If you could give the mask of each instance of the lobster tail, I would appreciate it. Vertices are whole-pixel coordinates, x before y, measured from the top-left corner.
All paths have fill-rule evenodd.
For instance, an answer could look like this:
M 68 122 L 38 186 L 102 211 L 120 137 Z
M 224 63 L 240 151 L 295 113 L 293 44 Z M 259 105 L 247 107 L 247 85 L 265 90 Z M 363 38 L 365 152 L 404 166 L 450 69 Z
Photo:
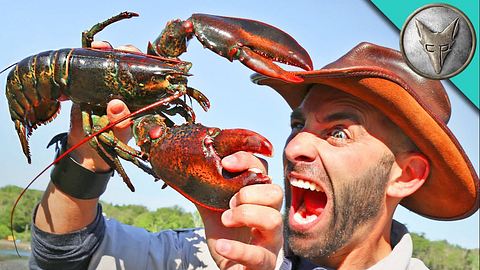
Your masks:
M 19 62 L 10 72 L 7 77 L 6 90 L 6 95 L 9 106 L 11 118 L 14 123 L 22 148 L 28 162 L 31 163 L 31 158 L 28 140 L 33 130 L 42 124 L 46 124 L 54 119 L 60 110 L 60 102 L 56 99 L 59 93 L 59 89 L 58 85 L 54 83 L 53 72 L 51 65 L 53 55 L 51 51 L 37 55 L 28 57 Z
M 18 120 L 15 120 L 14 122 L 17 133 L 22 147 L 23 152 L 25 155 L 29 164 L 31 163 L 31 157 L 28 139 L 31 134 L 31 129 L 27 128 L 26 129 L 23 123 Z
M 57 116 L 60 110 L 60 102 L 56 101 L 52 102 L 41 103 L 38 107 L 33 107 L 34 115 L 38 116 L 37 117 L 35 122 L 30 122 L 27 117 L 23 117 L 23 120 L 18 120 L 21 119 L 15 111 L 10 110 L 11 115 L 14 122 L 15 126 L 22 148 L 23 152 L 25 155 L 29 164 L 31 163 L 31 157 L 29 145 L 28 141 L 32 131 L 40 125 L 49 123 Z

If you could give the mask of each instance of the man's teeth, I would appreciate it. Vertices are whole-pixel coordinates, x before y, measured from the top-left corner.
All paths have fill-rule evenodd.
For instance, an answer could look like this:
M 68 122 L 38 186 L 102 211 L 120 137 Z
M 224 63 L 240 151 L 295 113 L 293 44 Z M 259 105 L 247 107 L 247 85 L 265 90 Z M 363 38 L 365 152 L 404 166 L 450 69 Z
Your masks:
M 304 218 L 299 212 L 296 212 L 294 215 L 294 217 L 295 221 L 301 224 L 306 224 L 311 222 L 315 220 L 318 216 L 316 215 L 308 215 Z
M 318 192 L 323 191 L 320 186 L 314 183 L 308 181 L 300 180 L 293 178 L 290 179 L 290 184 L 293 186 L 298 187 L 296 188 L 308 189 L 312 191 L 316 191 Z
M 253 173 L 260 174 L 262 174 L 263 173 L 261 169 L 257 168 L 250 168 L 247 170 Z

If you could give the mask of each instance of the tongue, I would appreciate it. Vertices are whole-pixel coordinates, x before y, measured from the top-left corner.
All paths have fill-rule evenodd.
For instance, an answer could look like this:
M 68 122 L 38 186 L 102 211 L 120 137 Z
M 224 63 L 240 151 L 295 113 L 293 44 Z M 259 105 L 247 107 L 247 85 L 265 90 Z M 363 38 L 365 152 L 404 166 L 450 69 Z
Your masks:
M 325 207 L 327 201 L 326 194 L 322 192 L 310 191 L 310 190 L 305 192 L 304 197 L 304 202 L 306 209 L 308 213 L 313 214 L 319 215 Z

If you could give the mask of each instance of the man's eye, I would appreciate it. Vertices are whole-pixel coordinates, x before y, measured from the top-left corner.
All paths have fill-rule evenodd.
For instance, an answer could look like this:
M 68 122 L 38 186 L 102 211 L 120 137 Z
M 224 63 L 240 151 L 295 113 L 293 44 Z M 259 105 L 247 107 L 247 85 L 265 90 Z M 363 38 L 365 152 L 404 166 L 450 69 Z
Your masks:
M 304 123 L 299 121 L 292 121 L 290 125 L 292 130 L 299 130 L 303 129 L 304 125 Z
M 343 140 L 348 139 L 348 137 L 345 131 L 341 129 L 336 129 L 331 132 L 331 135 L 333 138 Z

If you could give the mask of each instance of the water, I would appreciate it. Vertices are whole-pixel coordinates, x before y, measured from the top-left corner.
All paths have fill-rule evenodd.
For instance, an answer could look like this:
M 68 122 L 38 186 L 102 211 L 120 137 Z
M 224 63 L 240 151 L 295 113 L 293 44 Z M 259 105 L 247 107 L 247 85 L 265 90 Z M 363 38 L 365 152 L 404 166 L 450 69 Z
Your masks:
M 12 255 L 17 256 L 17 254 L 15 250 L 13 249 L 0 249 L 0 255 Z M 20 250 L 18 251 L 21 257 L 28 257 L 30 256 L 30 252 L 28 251 Z

